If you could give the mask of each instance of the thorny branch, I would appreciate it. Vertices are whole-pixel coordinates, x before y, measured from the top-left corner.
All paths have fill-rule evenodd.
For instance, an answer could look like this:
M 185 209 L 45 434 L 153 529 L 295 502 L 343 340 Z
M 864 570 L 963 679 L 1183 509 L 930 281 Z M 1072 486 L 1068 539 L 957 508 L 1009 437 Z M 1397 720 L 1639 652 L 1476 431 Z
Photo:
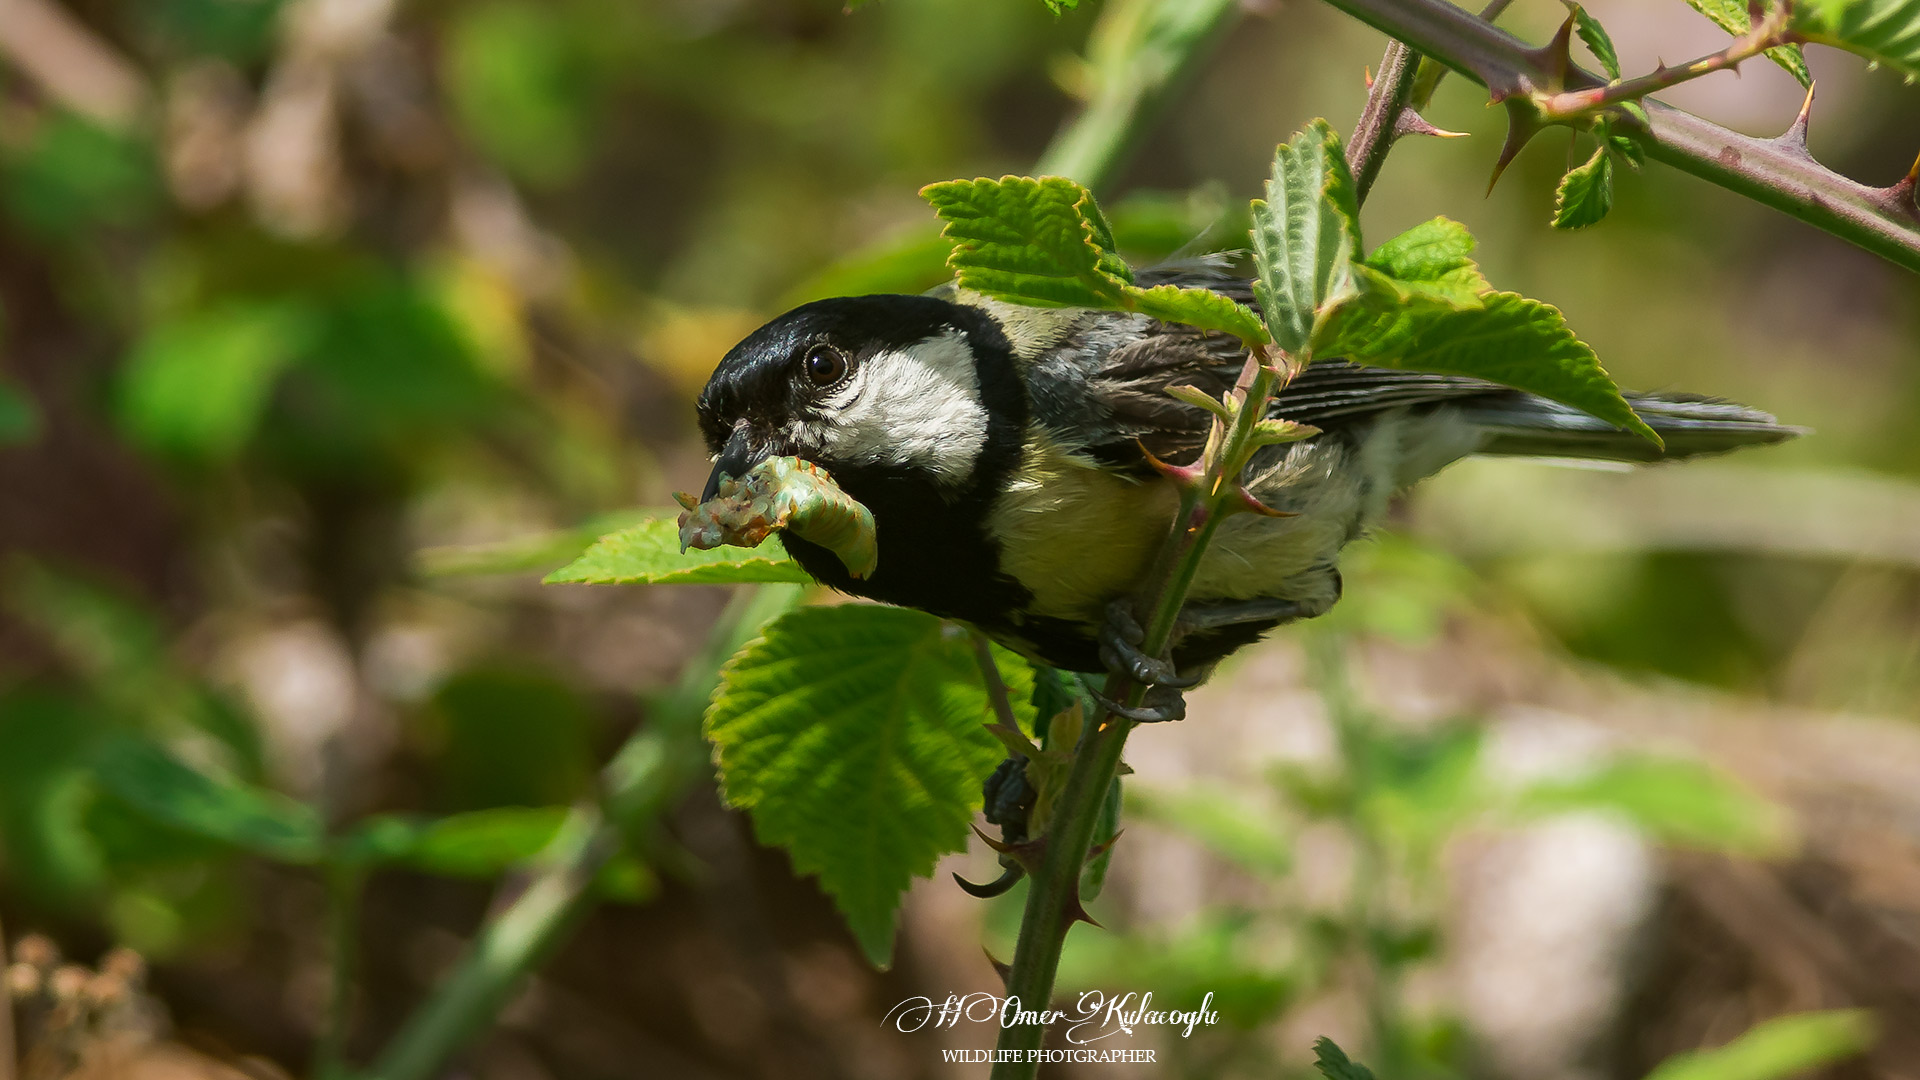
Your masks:
M 1835 173 L 1816 162 L 1806 150 L 1803 124 L 1772 140 L 1737 134 L 1701 118 L 1649 99 L 1645 101 L 1647 122 L 1622 116 L 1615 125 L 1641 139 L 1650 157 L 1748 197 L 1829 232 L 1911 270 L 1920 271 L 1920 206 L 1915 197 L 1917 169 L 1891 187 L 1873 188 Z M 1330 4 L 1486 86 L 1507 106 L 1520 142 L 1543 122 L 1533 95 L 1603 87 L 1606 82 L 1570 63 L 1564 31 L 1548 48 L 1535 49 L 1483 19 L 1444 0 L 1326 0 Z
M 1638 100 L 1661 90 L 1719 71 L 1737 67 L 1742 62 L 1777 47 L 1795 43 L 1798 38 L 1788 29 L 1786 8 L 1780 7 L 1756 20 L 1749 32 L 1735 39 L 1725 48 L 1678 66 L 1661 65 L 1653 72 L 1637 78 L 1613 82 L 1605 86 L 1563 91 L 1539 101 L 1541 115 L 1552 122 L 1588 117 L 1611 105 Z

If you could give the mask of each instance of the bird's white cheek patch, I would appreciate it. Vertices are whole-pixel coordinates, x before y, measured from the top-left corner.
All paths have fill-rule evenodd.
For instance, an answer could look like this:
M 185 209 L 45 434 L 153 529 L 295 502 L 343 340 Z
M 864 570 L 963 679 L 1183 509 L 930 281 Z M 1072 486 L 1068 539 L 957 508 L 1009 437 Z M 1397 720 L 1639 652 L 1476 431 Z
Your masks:
M 943 483 L 961 483 L 970 475 L 987 438 L 988 414 L 982 400 L 974 359 L 964 334 L 956 329 L 896 351 L 878 353 L 862 363 L 847 387 L 823 403 L 825 415 L 814 429 L 829 457 L 849 462 L 917 467 L 931 472 Z

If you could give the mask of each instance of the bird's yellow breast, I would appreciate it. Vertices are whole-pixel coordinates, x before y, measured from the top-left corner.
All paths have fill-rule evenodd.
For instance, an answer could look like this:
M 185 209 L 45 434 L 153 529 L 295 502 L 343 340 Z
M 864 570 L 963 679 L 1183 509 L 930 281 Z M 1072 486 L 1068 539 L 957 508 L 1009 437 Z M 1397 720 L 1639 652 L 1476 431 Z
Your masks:
M 988 531 L 1001 546 L 1001 568 L 1034 594 L 1030 614 L 1094 623 L 1103 617 L 1105 603 L 1138 585 L 1178 505 L 1172 486 L 1160 481 L 1136 482 L 1112 473 L 1090 460 L 1069 454 L 1042 431 L 1029 432 L 1014 479 L 988 512 Z

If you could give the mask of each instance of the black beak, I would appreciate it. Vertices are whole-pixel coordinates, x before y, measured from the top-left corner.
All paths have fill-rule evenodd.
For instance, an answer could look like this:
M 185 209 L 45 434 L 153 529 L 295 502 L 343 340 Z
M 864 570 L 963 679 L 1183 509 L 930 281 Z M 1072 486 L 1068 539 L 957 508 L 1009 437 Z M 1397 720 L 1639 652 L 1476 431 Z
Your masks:
M 731 437 L 718 456 L 701 498 L 702 503 L 711 500 L 717 493 L 723 477 L 739 478 L 744 476 L 752 467 L 769 456 L 766 446 L 755 446 L 749 439 L 749 426 L 743 422 L 735 427 Z

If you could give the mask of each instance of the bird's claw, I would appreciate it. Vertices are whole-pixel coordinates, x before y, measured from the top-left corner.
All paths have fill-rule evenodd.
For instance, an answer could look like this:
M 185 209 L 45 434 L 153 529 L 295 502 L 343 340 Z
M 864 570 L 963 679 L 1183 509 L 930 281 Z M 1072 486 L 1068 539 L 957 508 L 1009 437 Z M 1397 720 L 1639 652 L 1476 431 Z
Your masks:
M 1184 696 L 1178 688 L 1164 685 L 1149 687 L 1141 705 L 1133 707 L 1112 699 L 1091 686 L 1086 687 L 1087 694 L 1109 713 L 1137 723 L 1173 722 L 1183 720 L 1186 712 Z
M 1140 648 L 1146 634 L 1134 615 L 1129 601 L 1119 600 L 1110 604 L 1099 634 L 1100 644 L 1099 654 L 1103 664 L 1109 671 L 1150 687 L 1165 687 L 1178 690 L 1193 687 L 1201 681 L 1200 676 L 1181 676 L 1170 660 L 1150 656 Z

